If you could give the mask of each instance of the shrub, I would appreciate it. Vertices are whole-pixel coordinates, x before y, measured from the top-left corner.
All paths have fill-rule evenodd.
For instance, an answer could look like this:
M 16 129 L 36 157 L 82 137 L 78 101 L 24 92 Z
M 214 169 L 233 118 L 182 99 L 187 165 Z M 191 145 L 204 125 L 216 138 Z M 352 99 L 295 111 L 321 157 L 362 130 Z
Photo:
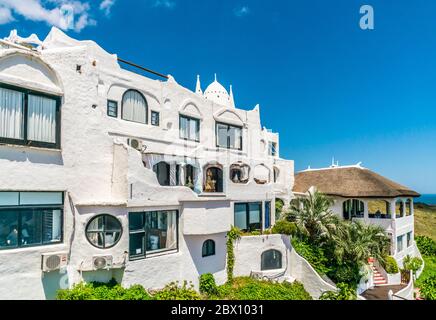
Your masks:
M 431 276 L 423 281 L 420 288 L 420 292 L 423 297 L 427 300 L 436 300 L 436 276 Z
M 201 293 L 209 295 L 215 295 L 218 293 L 218 289 L 213 275 L 209 273 L 200 276 L 200 278 L 199 289 Z
M 423 263 L 423 261 L 419 258 L 416 257 L 412 258 L 408 255 L 403 259 L 403 267 L 404 271 L 412 271 L 415 276 L 416 273 L 421 267 Z
M 226 246 L 227 252 L 227 281 L 231 283 L 233 280 L 233 271 L 235 262 L 234 245 L 234 241 L 240 239 L 242 233 L 240 229 L 234 226 L 232 226 L 230 231 L 227 234 Z
M 394 258 L 390 256 L 389 256 L 385 258 L 384 268 L 388 274 L 395 274 L 399 272 L 398 264 Z
M 348 283 L 351 287 L 356 287 L 359 282 L 361 277 L 360 270 L 359 266 L 354 264 L 349 263 L 345 263 L 343 264 L 339 264 L 332 268 L 328 275 L 335 283 Z
M 337 286 L 339 290 L 340 291 L 327 291 L 323 293 L 320 297 L 320 300 L 356 300 L 357 296 L 356 291 L 353 287 L 345 283 L 338 283 Z
M 296 252 L 308 261 L 317 272 L 322 275 L 326 274 L 331 270 L 327 266 L 328 259 L 325 256 L 323 249 L 318 246 L 314 246 L 300 240 L 294 239 L 292 241 L 292 245 Z
M 271 230 L 272 233 L 275 234 L 281 234 L 294 236 L 297 232 L 297 228 L 295 224 L 295 223 L 284 220 L 280 220 L 279 222 L 278 220 Z
M 422 255 L 431 256 L 436 256 L 436 240 L 435 242 L 432 238 L 425 236 L 418 236 L 414 238 L 420 251 Z
M 247 277 L 234 278 L 233 283 L 228 283 L 218 288 L 218 299 L 235 300 L 312 300 L 312 297 L 307 292 L 302 284 L 298 282 L 290 283 L 287 282 L 279 283 L 254 279 Z
M 184 281 L 181 287 L 178 282 L 173 282 L 169 284 L 163 289 L 155 293 L 153 297 L 156 300 L 201 300 L 200 295 L 194 290 L 194 286 L 192 284 L 188 285 L 187 281 Z
M 108 283 L 93 282 L 91 283 L 80 283 L 76 285 L 71 289 L 59 290 L 56 298 L 59 300 L 150 300 L 151 298 L 147 291 L 142 286 L 138 285 L 133 286 L 128 289 L 124 288 L 113 279 Z

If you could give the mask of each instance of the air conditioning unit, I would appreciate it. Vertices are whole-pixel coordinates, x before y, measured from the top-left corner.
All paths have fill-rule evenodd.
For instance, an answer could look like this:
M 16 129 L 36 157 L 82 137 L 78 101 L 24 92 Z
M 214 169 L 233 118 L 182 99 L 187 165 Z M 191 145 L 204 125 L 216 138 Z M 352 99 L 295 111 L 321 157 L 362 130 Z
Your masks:
M 113 256 L 109 255 L 105 256 L 94 256 L 92 260 L 93 269 L 96 270 L 98 270 L 111 269 L 113 265 Z
M 41 268 L 43 272 L 49 272 L 53 271 L 58 270 L 67 266 L 68 260 L 68 253 L 50 253 L 48 254 L 42 254 L 42 259 Z
M 146 147 L 144 146 L 143 142 L 137 139 L 128 139 L 128 141 L 127 141 L 129 146 L 139 151 L 144 151 Z

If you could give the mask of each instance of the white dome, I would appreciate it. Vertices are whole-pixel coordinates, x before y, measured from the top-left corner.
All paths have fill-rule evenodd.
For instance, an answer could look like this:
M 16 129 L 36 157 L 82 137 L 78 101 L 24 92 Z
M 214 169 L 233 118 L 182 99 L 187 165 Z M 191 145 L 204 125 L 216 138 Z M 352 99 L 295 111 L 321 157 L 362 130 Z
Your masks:
M 216 103 L 227 107 L 231 107 L 231 101 L 230 96 L 227 90 L 216 80 L 214 82 L 209 85 L 204 93 L 204 98 L 208 100 L 212 101 Z

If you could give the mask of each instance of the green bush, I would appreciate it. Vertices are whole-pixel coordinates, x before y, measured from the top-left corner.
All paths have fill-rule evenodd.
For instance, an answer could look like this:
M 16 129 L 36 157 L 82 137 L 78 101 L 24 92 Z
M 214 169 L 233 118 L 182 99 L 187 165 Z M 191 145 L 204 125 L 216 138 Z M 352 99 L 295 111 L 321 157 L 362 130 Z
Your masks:
M 422 296 L 423 297 L 427 300 L 436 300 L 436 276 L 431 276 L 423 281 L 420 288 L 420 292 Z
M 399 272 L 398 264 L 394 258 L 390 256 L 389 256 L 385 258 L 384 267 L 387 273 L 391 274 L 395 274 Z
M 200 292 L 204 294 L 211 295 L 215 295 L 218 293 L 218 289 L 213 275 L 209 273 L 200 276 L 199 287 Z
M 407 272 L 408 271 L 412 271 L 415 276 L 416 274 L 416 273 L 421 267 L 423 263 L 423 261 L 419 258 L 416 257 L 412 258 L 408 255 L 403 259 L 403 270 Z
M 432 238 L 425 236 L 417 236 L 416 235 L 415 240 L 420 251 L 422 255 L 431 256 L 436 256 L 436 240 L 435 242 Z
M 91 283 L 80 283 L 76 285 L 71 289 L 59 290 L 56 298 L 59 300 L 149 300 L 152 298 L 142 286 L 138 285 L 133 286 L 127 289 L 123 287 L 114 280 L 112 280 L 108 283 L 93 282 Z
M 284 220 L 278 220 L 271 230 L 272 233 L 275 234 L 281 234 L 294 236 L 297 232 L 297 228 L 295 224 L 295 223 Z
M 226 300 L 312 300 L 312 297 L 307 292 L 302 284 L 298 282 L 290 283 L 286 282 L 280 283 L 258 280 L 247 277 L 234 278 L 233 283 L 228 283 L 222 286 L 218 287 L 218 292 L 217 299 Z
M 353 287 L 345 283 L 338 283 L 337 286 L 339 290 L 340 291 L 327 291 L 323 293 L 320 297 L 320 300 L 356 300 L 357 296 L 356 291 Z
M 336 283 L 348 283 L 351 287 L 356 287 L 359 282 L 361 277 L 360 270 L 359 266 L 354 264 L 349 263 L 345 263 L 334 266 L 328 274 L 329 278 Z
M 301 240 L 296 239 L 292 239 L 292 245 L 296 252 L 308 261 L 317 272 L 322 275 L 326 274 L 331 270 L 327 266 L 328 260 L 325 256 L 323 249 L 318 246 L 311 245 Z
M 156 300 L 201 300 L 200 295 L 194 290 L 194 286 L 192 284 L 188 285 L 187 281 L 184 281 L 181 287 L 178 282 L 173 282 L 169 284 L 163 289 L 155 293 L 153 297 Z

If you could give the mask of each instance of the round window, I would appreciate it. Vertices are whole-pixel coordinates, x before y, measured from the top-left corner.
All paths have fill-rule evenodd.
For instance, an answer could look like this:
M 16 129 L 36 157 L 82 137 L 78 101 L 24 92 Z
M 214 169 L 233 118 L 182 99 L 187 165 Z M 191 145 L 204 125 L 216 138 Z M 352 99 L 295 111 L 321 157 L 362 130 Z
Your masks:
M 99 215 L 91 219 L 88 224 L 86 228 L 86 236 L 89 242 L 94 246 L 98 248 L 105 249 L 113 247 L 117 244 L 121 237 L 122 231 L 122 227 L 120 221 L 116 217 L 109 215 Z

